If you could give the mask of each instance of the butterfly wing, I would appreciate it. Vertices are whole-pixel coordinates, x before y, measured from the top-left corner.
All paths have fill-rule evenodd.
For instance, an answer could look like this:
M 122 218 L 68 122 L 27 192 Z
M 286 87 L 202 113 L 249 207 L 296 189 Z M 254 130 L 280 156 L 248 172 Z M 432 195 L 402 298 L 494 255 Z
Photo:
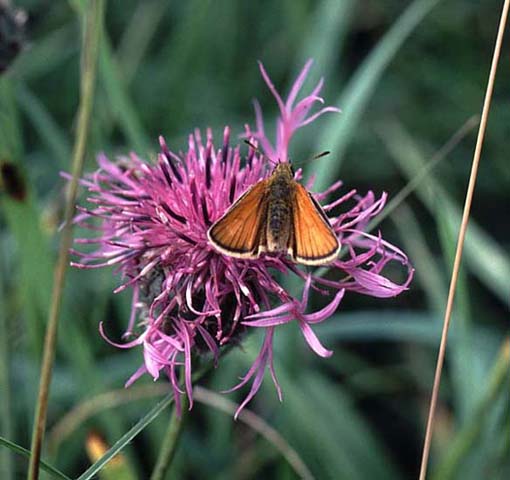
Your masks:
M 295 185 L 295 201 L 293 207 L 293 237 L 291 241 L 292 252 L 289 252 L 296 262 L 308 265 L 319 265 L 330 262 L 336 258 L 340 249 L 340 244 L 330 225 L 327 217 L 320 205 L 309 193 L 303 186 L 296 182 Z
M 263 246 L 264 228 L 267 208 L 267 180 L 262 180 L 253 186 L 236 201 L 219 220 L 214 223 L 208 231 L 208 238 L 212 245 L 221 252 L 227 255 L 240 258 L 254 258 L 258 256 L 259 251 Z

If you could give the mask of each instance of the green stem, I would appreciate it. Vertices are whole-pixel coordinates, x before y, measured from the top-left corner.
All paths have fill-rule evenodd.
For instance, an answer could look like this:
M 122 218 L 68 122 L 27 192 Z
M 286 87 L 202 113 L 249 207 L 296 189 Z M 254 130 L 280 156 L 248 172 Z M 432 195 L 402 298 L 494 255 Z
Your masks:
M 184 421 L 188 411 L 188 406 L 187 397 L 183 396 L 180 415 L 178 413 L 176 408 L 173 409 L 169 425 L 165 434 L 158 458 L 150 480 L 163 480 L 171 464 L 176 452 Z
M 38 397 L 32 435 L 30 465 L 27 479 L 32 480 L 37 480 L 39 476 L 39 465 L 46 422 L 49 392 L 55 355 L 58 323 L 66 271 L 68 263 L 68 253 L 72 243 L 72 220 L 74 215 L 78 184 L 78 180 L 81 175 L 84 160 L 93 104 L 99 41 L 101 31 L 104 8 L 104 0 L 90 0 L 85 29 L 80 91 L 80 102 L 78 114 L 78 125 L 72 160 L 72 176 L 66 201 L 65 220 L 54 277 L 53 289 L 44 346 Z

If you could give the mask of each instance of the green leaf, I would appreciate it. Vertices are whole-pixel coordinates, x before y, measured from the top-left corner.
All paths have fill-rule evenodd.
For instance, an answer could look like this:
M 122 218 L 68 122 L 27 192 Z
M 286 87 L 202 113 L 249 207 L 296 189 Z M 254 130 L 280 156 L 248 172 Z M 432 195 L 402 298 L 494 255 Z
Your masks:
M 344 153 L 359 125 L 360 120 L 380 78 L 402 45 L 417 26 L 436 4 L 440 0 L 415 0 L 401 15 L 358 68 L 334 105 L 342 109 L 342 114 L 330 117 L 317 142 L 315 151 L 331 150 L 334 154 L 321 160 L 321 169 L 318 169 L 314 188 L 319 191 L 324 190 L 339 170 Z
M 307 29 L 303 36 L 302 48 L 298 49 L 299 53 L 299 57 L 297 61 L 297 66 L 299 70 L 310 57 L 314 60 L 314 70 L 321 73 L 319 74 L 328 80 L 335 68 L 335 62 L 342 50 L 343 44 L 349 31 L 350 23 L 357 3 L 353 0 L 343 0 L 341 3 L 336 0 L 325 0 L 317 3 L 315 10 L 307 21 Z
M 490 413 L 494 407 L 501 394 L 506 405 L 508 405 L 509 397 L 509 379 L 508 374 L 510 366 L 510 342 L 507 338 L 483 386 L 484 394 L 474 409 L 470 416 L 456 435 L 450 445 L 447 451 L 436 468 L 431 478 L 435 480 L 444 480 L 457 478 L 457 473 L 478 440 L 479 440 Z
M 9 342 L 10 338 L 9 326 L 7 321 L 9 313 L 6 307 L 7 305 L 4 296 L 4 281 L 2 277 L 2 268 L 5 266 L 0 262 L 0 305 L 3 305 L 0 309 L 0 434 L 8 438 L 12 438 L 16 419 L 12 412 L 11 367 L 12 358 L 10 355 L 11 351 Z M 0 462 L 5 480 L 10 480 L 14 479 L 14 473 L 12 457 L 5 449 L 0 455 Z
M 28 458 L 30 457 L 30 451 L 12 442 L 1 436 L 0 437 L 0 445 L 3 445 L 8 448 L 15 452 L 20 454 Z M 58 478 L 64 480 L 72 480 L 68 476 L 61 472 L 57 469 L 49 464 L 41 460 L 40 463 L 41 468 L 50 474 L 55 478 Z
M 17 77 L 22 78 L 26 82 L 31 82 L 32 79 L 36 81 L 40 79 L 50 72 L 57 70 L 58 67 L 72 56 L 78 54 L 79 48 L 76 38 L 78 37 L 76 22 L 70 22 L 69 24 L 52 31 L 43 37 L 37 39 L 37 42 L 30 43 L 30 48 L 23 52 L 19 57 L 14 65 L 14 69 Z
M 97 461 L 75 480 L 90 480 L 119 452 L 156 418 L 157 418 L 162 411 L 173 402 L 173 393 L 170 393 L 160 401 L 126 433 Z
M 510 278 L 510 258 L 503 248 L 482 229 L 474 219 L 470 219 L 465 242 L 465 258 L 470 269 L 485 285 L 505 303 L 508 299 L 508 278 Z M 404 174 L 410 179 L 420 171 L 426 163 L 424 154 L 405 129 L 399 123 L 389 121 L 381 126 L 382 138 L 390 154 Z M 417 194 L 434 216 L 439 205 L 440 205 L 444 221 L 457 232 L 461 221 L 461 210 L 455 203 L 447 192 L 447 188 L 442 185 L 441 177 L 429 175 L 417 189 Z
M 399 206 L 396 214 L 391 217 L 400 234 L 401 241 L 403 242 L 404 250 L 410 259 L 415 269 L 415 276 L 412 282 L 419 281 L 428 297 L 431 308 L 437 312 L 443 312 L 446 304 L 447 292 L 447 285 L 442 271 L 439 267 L 438 262 L 426 241 L 425 234 L 416 215 L 414 215 L 412 210 L 404 203 Z M 410 288 L 415 288 L 413 283 Z
M 16 91 L 16 97 L 21 107 L 39 134 L 41 141 L 47 144 L 49 150 L 53 157 L 57 159 L 58 168 L 68 169 L 71 156 L 71 149 L 67 138 L 44 105 L 23 82 L 19 82 Z
M 106 92 L 108 101 L 114 117 L 119 123 L 127 139 L 135 150 L 141 155 L 146 155 L 150 150 L 146 134 L 139 118 L 135 107 L 132 103 L 127 91 L 127 88 L 122 80 L 117 62 L 113 54 L 110 42 L 105 33 L 101 44 L 99 62 L 101 80 Z
M 390 462 L 387 453 L 379 443 L 345 391 L 339 386 L 316 371 L 303 371 L 295 378 L 291 378 L 285 369 L 278 368 L 278 374 L 285 396 L 282 412 L 282 428 L 290 432 L 288 438 L 293 439 L 297 450 L 318 478 L 348 478 L 352 480 L 374 478 L 381 480 L 398 478 L 397 474 Z
M 429 346 L 436 347 L 441 335 L 441 323 L 442 315 L 433 313 L 397 310 L 390 310 L 386 311 L 370 311 L 346 312 L 334 315 L 327 321 L 313 328 L 324 342 L 335 340 L 348 341 L 368 341 L 381 340 L 417 342 Z M 494 339 L 497 338 L 497 333 L 489 329 L 476 325 L 473 336 L 478 344 L 492 347 Z M 452 334 L 449 338 L 451 345 L 458 340 L 458 333 L 452 330 Z
M 111 44 L 106 31 L 102 34 L 99 56 L 99 73 L 103 88 L 104 87 L 109 105 L 114 118 L 119 124 L 131 146 L 141 155 L 145 155 L 150 151 L 148 138 L 136 110 L 129 96 L 127 87 L 122 77 L 118 63 L 114 56 Z M 81 0 L 70 0 L 70 2 L 77 10 L 82 17 L 85 11 L 85 3 Z
M 39 213 L 32 192 L 32 188 L 28 178 L 24 173 L 22 166 L 23 151 L 19 121 L 13 89 L 9 78 L 0 78 L 0 159 L 11 163 L 19 170 L 21 178 L 25 185 L 26 195 L 23 200 L 16 200 L 3 195 L 0 199 L 0 207 L 3 209 L 8 226 L 16 243 L 19 269 L 18 290 L 28 323 L 32 350 L 34 354 L 38 354 L 42 342 L 44 327 L 44 320 L 48 308 L 52 281 L 52 258 L 47 239 L 41 230 Z

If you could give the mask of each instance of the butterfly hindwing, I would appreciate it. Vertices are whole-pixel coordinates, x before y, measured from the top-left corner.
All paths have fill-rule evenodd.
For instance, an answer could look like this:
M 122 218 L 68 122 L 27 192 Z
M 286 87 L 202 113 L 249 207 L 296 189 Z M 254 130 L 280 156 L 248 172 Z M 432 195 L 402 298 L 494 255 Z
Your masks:
M 295 200 L 293 206 L 293 222 L 292 255 L 296 262 L 308 265 L 320 265 L 331 261 L 335 259 L 340 249 L 338 240 L 330 225 L 327 217 L 320 206 L 302 185 L 296 182 L 295 185 Z
M 256 184 L 244 193 L 208 231 L 208 237 L 211 243 L 220 251 L 228 255 L 241 258 L 255 258 L 258 254 L 259 247 L 261 244 L 261 238 L 264 234 L 265 221 L 267 204 L 267 180 L 262 180 Z

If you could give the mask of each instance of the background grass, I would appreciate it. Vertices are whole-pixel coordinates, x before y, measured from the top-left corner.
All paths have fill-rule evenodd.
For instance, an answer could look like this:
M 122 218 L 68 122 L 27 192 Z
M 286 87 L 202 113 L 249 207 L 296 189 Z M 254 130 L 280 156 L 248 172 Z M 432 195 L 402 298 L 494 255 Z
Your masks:
M 342 108 L 342 115 L 323 118 L 299 134 L 290 151 L 297 161 L 326 148 L 334 154 L 307 167 L 307 174 L 317 173 L 318 189 L 335 177 L 343 178 L 347 188 L 383 190 L 394 196 L 469 117 L 480 112 L 501 5 L 499 1 L 444 0 L 322 1 L 235 2 L 231 0 L 178 2 L 125 0 L 108 2 L 105 33 L 100 53 L 96 99 L 86 169 L 94 170 L 94 154 L 102 150 L 113 156 L 133 150 L 148 158 L 157 150 L 157 135 L 164 134 L 173 149 L 183 149 L 190 130 L 210 126 L 218 134 L 227 123 L 239 134 L 244 123 L 253 121 L 251 99 L 258 97 L 270 123 L 276 114 L 275 104 L 257 72 L 256 60 L 262 60 L 277 87 L 283 92 L 308 56 L 316 59 L 309 84 L 325 75 L 325 100 Z M 292 325 L 279 329 L 276 336 L 276 369 L 284 390 L 284 403 L 280 406 L 269 380 L 251 406 L 284 436 L 317 478 L 412 478 L 416 476 L 450 270 L 474 143 L 472 132 L 431 172 L 406 202 L 379 226 L 387 239 L 403 247 L 418 270 L 410 290 L 396 299 L 384 300 L 348 295 L 335 316 L 317 329 L 320 339 L 336 353 L 330 360 L 315 358 Z M 86 1 L 17 1 L 28 13 L 26 48 L 0 80 L 0 159 L 18 164 L 28 194 L 21 203 L 0 192 L 0 435 L 23 446 L 29 445 L 43 334 L 50 294 L 64 186 L 57 172 L 69 169 L 78 100 L 81 17 Z M 498 76 L 467 241 L 438 413 L 431 471 L 432 478 L 506 478 L 510 472 L 510 391 L 507 350 L 501 348 L 509 333 L 508 302 L 510 268 L 508 249 L 510 82 L 507 38 Z M 50 434 L 69 411 L 103 393 L 119 388 L 141 362 L 141 351 L 119 351 L 102 341 L 96 328 L 100 319 L 109 322 L 109 331 L 121 333 L 129 314 L 129 293 L 111 295 L 117 281 L 108 270 L 69 273 L 60 326 L 56 366 L 50 399 L 48 449 L 42 458 L 71 477 L 77 477 L 90 463 L 84 447 L 89 432 L 98 431 L 111 445 L 155 405 L 162 390 L 150 393 L 151 379 L 140 380 L 119 409 L 113 400 L 97 404 L 65 433 Z M 295 478 L 294 474 L 277 450 L 247 427 L 208 405 L 197 404 L 189 417 L 170 478 Z M 123 450 L 126 470 L 111 478 L 148 478 L 170 415 L 167 408 Z M 246 340 L 245 351 L 234 352 L 200 384 L 217 391 L 231 386 L 255 356 L 261 339 L 255 335 Z M 0 478 L 23 478 L 27 460 L 2 446 L 0 461 Z

